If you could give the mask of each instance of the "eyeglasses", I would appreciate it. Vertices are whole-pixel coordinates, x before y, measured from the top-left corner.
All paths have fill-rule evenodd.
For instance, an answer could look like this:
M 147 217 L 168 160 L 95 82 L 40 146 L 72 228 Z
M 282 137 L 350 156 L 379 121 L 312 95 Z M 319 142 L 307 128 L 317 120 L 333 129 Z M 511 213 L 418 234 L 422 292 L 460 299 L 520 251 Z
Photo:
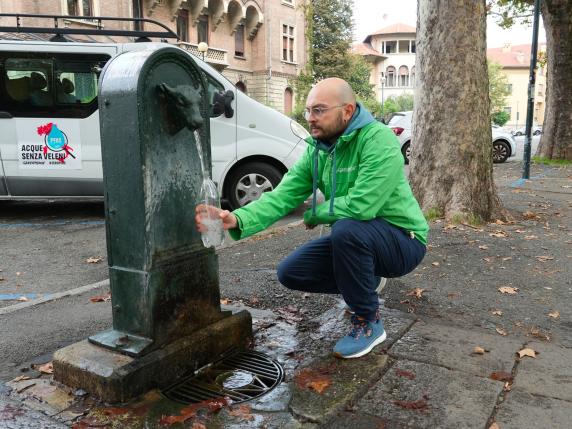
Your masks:
M 327 111 L 336 108 L 342 107 L 346 105 L 347 104 L 342 104 L 338 105 L 329 107 L 318 107 L 306 108 L 304 111 L 304 118 L 309 121 L 309 119 L 312 114 L 315 118 L 319 118 Z

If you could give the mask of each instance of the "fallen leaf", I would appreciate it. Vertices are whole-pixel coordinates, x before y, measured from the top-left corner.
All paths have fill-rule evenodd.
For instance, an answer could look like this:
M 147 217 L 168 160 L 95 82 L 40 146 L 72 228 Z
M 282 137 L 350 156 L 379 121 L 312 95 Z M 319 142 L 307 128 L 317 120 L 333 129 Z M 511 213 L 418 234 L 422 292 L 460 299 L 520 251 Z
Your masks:
M 30 377 L 23 375 L 21 375 L 17 377 L 10 381 L 15 382 L 17 382 L 25 380 L 29 380 L 30 378 Z
M 432 262 L 432 265 L 434 266 L 438 266 L 441 264 L 438 262 Z
M 504 286 L 505 287 L 501 287 L 498 289 L 501 293 L 506 294 L 510 294 L 512 295 L 517 293 L 519 289 L 519 288 Z
M 496 310 L 492 311 L 492 313 L 493 315 L 502 316 L 503 312 L 500 310 Z
M 513 377 L 511 373 L 506 372 L 502 371 L 495 371 L 490 374 L 489 378 L 490 378 L 497 381 L 513 382 Z
M 496 423 L 492 423 L 490 427 L 487 429 L 500 429 L 500 426 L 495 422 Z
M 497 333 L 503 336 L 507 336 L 508 334 L 503 328 L 497 327 L 496 330 Z
M 123 407 L 109 407 L 105 408 L 101 411 L 104 415 L 114 417 L 122 416 L 130 412 L 131 411 L 127 408 Z
M 536 357 L 536 353 L 533 349 L 529 348 L 524 348 L 518 352 L 520 358 L 526 357 L 526 356 L 534 358 Z
M 528 220 L 536 220 L 540 219 L 540 216 L 530 211 L 527 211 L 523 213 L 523 217 Z
M 212 412 L 216 411 L 226 406 L 230 405 L 230 400 L 226 398 L 214 398 L 197 403 L 181 409 L 179 415 L 163 416 L 158 424 L 165 425 L 172 425 L 178 423 L 183 423 L 196 415 L 198 411 L 205 408 Z
M 185 413 L 185 409 L 182 409 L 180 415 L 163 416 L 158 423 L 165 426 L 168 425 L 173 425 L 179 423 L 183 423 L 187 420 L 193 417 L 196 413 L 196 410 L 193 414 L 189 412 Z
M 457 229 L 457 226 L 452 224 L 449 224 L 447 225 L 442 229 L 448 230 L 455 229 Z
M 560 314 L 558 311 L 554 311 L 548 314 L 548 316 L 552 318 L 559 318 Z
M 277 308 L 275 311 L 279 314 L 279 317 L 287 322 L 287 323 L 292 324 L 299 322 L 304 318 L 299 314 L 299 310 L 293 305 L 287 305 L 289 306 Z
M 95 303 L 98 302 L 107 302 L 111 300 L 111 293 L 106 294 L 108 295 L 91 296 L 90 301 Z
M 244 421 L 250 421 L 254 420 L 254 416 L 251 413 L 251 407 L 247 405 L 240 405 L 236 407 L 233 407 L 228 413 L 232 416 L 237 417 Z
M 498 230 L 488 234 L 490 235 L 488 236 L 499 238 L 504 238 L 508 237 L 508 235 L 507 233 L 503 231 Z
M 408 296 L 413 296 L 416 298 L 421 299 L 422 297 L 422 295 L 425 290 L 417 287 L 418 288 L 415 288 L 406 294 Z
M 330 380 L 322 379 L 320 380 L 316 380 L 309 383 L 308 382 L 308 387 L 316 391 L 317 393 L 322 394 L 325 389 L 330 386 L 331 382 Z
M 554 257 L 548 256 L 535 256 L 536 259 L 541 262 L 546 262 L 552 260 L 554 260 Z
M 428 397 L 425 395 L 423 395 L 422 399 L 415 401 L 393 400 L 392 402 L 396 405 L 402 408 L 406 409 L 415 410 L 419 410 L 423 411 L 428 409 L 429 405 L 427 401 Z
M 479 249 L 483 250 L 487 250 L 488 248 L 488 246 L 486 245 L 483 245 L 479 246 Z
M 86 258 L 86 262 L 92 264 L 98 263 L 102 261 L 102 258 L 98 257 L 91 257 L 87 259 Z
M 529 335 L 541 340 L 546 341 L 550 341 L 550 337 L 549 335 L 538 328 L 533 327 L 533 328 L 530 329 Z
M 398 369 L 400 368 L 395 368 L 395 371 L 398 376 L 410 379 L 410 380 L 414 380 L 416 377 L 417 376 L 413 373 L 405 370 Z
M 16 276 L 20 276 L 21 274 L 21 272 L 16 272 Z
M 48 363 L 38 366 L 37 369 L 40 372 L 46 374 L 53 374 L 53 366 L 52 362 L 48 362 Z
M 529 236 L 525 236 L 524 239 L 527 240 L 531 240 L 536 239 L 539 237 L 535 235 L 527 235 Z
M 26 302 L 30 300 L 26 297 L 24 296 L 20 296 L 22 297 L 17 298 L 17 301 Z
M 516 229 L 515 232 L 521 234 L 521 233 L 525 233 L 527 231 L 520 229 Z
M 331 379 L 329 375 L 334 369 L 335 363 L 325 368 L 305 368 L 301 370 L 295 375 L 294 380 L 298 388 L 311 389 L 320 394 L 331 384 Z
M 226 299 L 220 299 L 220 304 L 224 305 L 228 305 L 231 301 L 230 300 L 225 298 Z
M 493 223 L 500 225 L 504 225 L 507 224 L 503 221 L 499 219 L 498 219 Z
M 471 353 L 475 354 L 484 355 L 486 351 L 484 348 L 477 346 L 473 349 L 473 352 Z
M 491 262 L 492 260 L 493 259 L 489 257 L 486 257 L 482 259 L 487 262 Z
M 504 257 L 503 256 L 502 261 L 505 261 L 512 260 L 512 257 Z

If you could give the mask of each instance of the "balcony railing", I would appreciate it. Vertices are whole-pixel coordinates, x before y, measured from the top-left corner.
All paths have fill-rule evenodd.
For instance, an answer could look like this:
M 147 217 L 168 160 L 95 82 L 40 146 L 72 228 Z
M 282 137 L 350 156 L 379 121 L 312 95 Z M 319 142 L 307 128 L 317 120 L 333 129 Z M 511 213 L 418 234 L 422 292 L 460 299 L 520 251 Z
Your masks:
M 225 50 L 214 48 L 209 47 L 207 51 L 204 54 L 204 61 L 210 64 L 220 65 L 228 67 L 227 55 L 227 51 Z M 198 50 L 198 45 L 185 42 L 178 42 L 177 45 L 182 48 L 188 51 L 195 56 L 203 60 L 203 53 Z

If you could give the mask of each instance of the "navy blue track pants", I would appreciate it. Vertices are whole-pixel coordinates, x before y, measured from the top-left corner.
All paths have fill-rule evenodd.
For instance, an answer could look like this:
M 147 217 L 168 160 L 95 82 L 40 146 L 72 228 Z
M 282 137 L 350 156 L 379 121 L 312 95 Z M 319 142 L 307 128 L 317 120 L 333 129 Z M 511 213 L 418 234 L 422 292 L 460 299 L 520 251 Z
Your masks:
M 379 301 L 375 290 L 381 277 L 392 278 L 402 276 L 412 271 L 422 260 L 426 252 L 426 247 L 416 239 L 411 237 L 407 232 L 390 224 L 381 218 L 377 218 L 370 221 L 360 221 L 352 219 L 343 219 L 333 223 L 330 235 L 310 241 L 294 251 L 278 265 L 278 279 L 286 288 L 307 292 L 341 294 L 346 303 L 356 314 L 369 320 L 374 320 L 378 309 Z

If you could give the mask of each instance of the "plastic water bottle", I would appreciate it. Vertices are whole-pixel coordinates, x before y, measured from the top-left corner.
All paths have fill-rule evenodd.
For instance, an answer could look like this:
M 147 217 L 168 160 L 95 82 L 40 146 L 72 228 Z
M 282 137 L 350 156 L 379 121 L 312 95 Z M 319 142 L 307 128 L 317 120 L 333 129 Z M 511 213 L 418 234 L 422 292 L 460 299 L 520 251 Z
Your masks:
M 201 218 L 201 222 L 205 229 L 201 234 L 202 242 L 205 247 L 219 246 L 223 244 L 225 235 L 224 232 L 222 220 L 219 215 L 220 211 L 220 201 L 217 188 L 214 182 L 208 178 L 204 178 L 201 188 L 201 199 L 200 203 L 205 205 L 199 213 Z

